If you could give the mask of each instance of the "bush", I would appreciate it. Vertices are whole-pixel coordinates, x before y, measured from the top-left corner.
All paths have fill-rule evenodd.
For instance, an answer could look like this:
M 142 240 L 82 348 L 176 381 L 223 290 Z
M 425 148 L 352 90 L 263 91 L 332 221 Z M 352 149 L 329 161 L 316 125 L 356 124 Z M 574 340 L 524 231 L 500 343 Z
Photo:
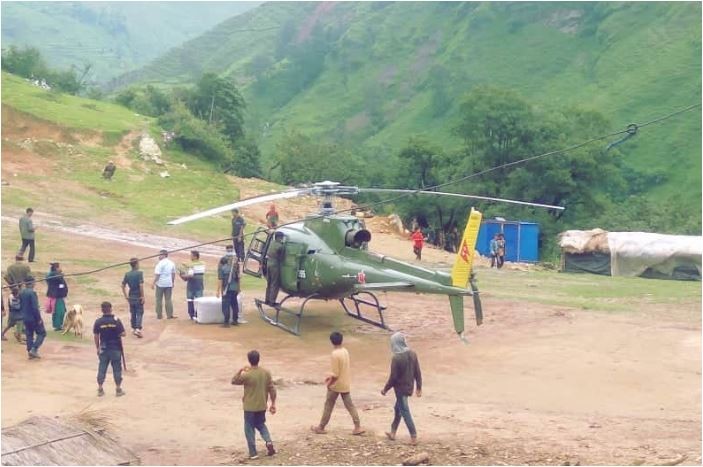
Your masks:
M 228 142 L 217 129 L 216 127 L 207 125 L 204 121 L 198 119 L 191 114 L 182 103 L 175 103 L 171 111 L 158 118 L 159 123 L 164 129 L 175 133 L 174 142 L 180 146 L 184 151 L 193 153 L 207 160 L 224 164 L 233 159 L 233 152 Z

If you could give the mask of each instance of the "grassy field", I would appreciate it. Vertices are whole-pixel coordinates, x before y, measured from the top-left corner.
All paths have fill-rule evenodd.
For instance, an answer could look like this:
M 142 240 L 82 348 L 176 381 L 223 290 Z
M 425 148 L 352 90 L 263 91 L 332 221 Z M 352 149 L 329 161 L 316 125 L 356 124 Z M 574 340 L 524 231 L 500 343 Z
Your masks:
M 149 122 L 149 118 L 136 115 L 131 111 L 121 106 L 104 102 L 91 100 L 59 93 L 48 92 L 38 87 L 30 85 L 27 81 L 19 77 L 2 72 L 2 103 L 44 120 L 78 130 L 87 130 L 114 133 L 122 133 Z
M 665 304 L 674 307 L 697 303 L 696 309 L 700 309 L 701 297 L 701 282 L 649 279 L 632 277 L 613 277 L 588 274 L 570 274 L 551 271 L 516 271 L 510 270 L 480 269 L 477 273 L 479 280 L 479 287 L 486 296 L 506 300 L 522 301 L 569 307 L 578 309 L 625 313 L 641 312 L 641 306 L 655 304 Z

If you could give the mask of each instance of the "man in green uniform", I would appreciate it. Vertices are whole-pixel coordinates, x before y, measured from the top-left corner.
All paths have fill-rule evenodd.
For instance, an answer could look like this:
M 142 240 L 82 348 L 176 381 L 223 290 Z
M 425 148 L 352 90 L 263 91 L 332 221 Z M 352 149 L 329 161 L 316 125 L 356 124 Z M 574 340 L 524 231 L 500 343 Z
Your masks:
M 218 267 L 218 283 L 216 295 L 221 298 L 221 307 L 224 319 L 223 327 L 230 327 L 230 308 L 232 313 L 231 318 L 232 325 L 237 326 L 238 324 L 239 313 L 237 297 L 240 289 L 240 282 L 239 265 L 233 256 L 225 256 L 220 259 Z
M 284 236 L 283 232 L 275 232 L 274 239 L 270 244 L 267 250 L 266 259 L 266 270 L 267 286 L 265 298 L 265 303 L 274 307 L 277 303 L 277 296 L 279 292 L 281 283 L 280 276 L 280 271 L 285 251 L 283 242 Z
M 267 455 L 272 457 L 276 452 L 266 424 L 267 399 L 271 399 L 269 409 L 271 414 L 276 414 L 276 390 L 269 371 L 258 366 L 260 358 L 259 351 L 253 350 L 246 355 L 251 366 L 245 366 L 239 370 L 232 380 L 232 385 L 244 385 L 243 405 L 244 415 L 244 428 L 250 459 L 258 459 L 255 442 L 255 429 L 259 431 L 266 444 Z
M 130 320 L 133 335 L 139 338 L 143 337 L 142 332 L 142 323 L 143 319 L 145 298 L 143 284 L 143 272 L 139 270 L 139 259 L 133 256 L 130 260 L 131 270 L 125 274 L 122 283 L 122 291 L 125 298 L 128 301 L 130 309 Z M 127 293 L 126 286 L 129 286 L 129 293 Z
M 29 247 L 29 251 L 28 262 L 34 262 L 35 252 L 35 228 L 31 219 L 34 211 L 31 207 L 26 209 L 26 215 L 21 217 L 19 221 L 19 227 L 22 241 L 22 245 L 18 254 L 23 256 L 28 245 Z
M 244 231 L 246 224 L 245 219 L 239 214 L 239 209 L 236 208 L 232 210 L 232 233 L 233 245 L 239 262 L 244 262 Z

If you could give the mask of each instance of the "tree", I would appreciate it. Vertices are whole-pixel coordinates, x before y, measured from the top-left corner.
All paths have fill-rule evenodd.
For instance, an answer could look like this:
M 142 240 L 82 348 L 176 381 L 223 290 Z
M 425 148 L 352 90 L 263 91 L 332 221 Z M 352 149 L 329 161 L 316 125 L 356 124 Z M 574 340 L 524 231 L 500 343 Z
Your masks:
M 210 126 L 190 113 L 183 103 L 176 101 L 171 111 L 159 118 L 159 123 L 164 129 L 175 132 L 174 140 L 184 151 L 194 153 L 210 161 L 224 163 L 232 159 L 233 152 L 229 143 L 215 127 Z
M 171 110 L 171 97 L 165 92 L 151 85 L 148 85 L 143 88 L 131 87 L 120 92 L 115 98 L 116 102 L 129 108 L 143 115 L 158 117 L 165 114 Z
M 242 139 L 236 147 L 234 154 L 223 166 L 224 173 L 232 172 L 242 177 L 262 177 L 260 164 L 261 154 L 257 144 L 252 139 Z
M 238 139 L 244 136 L 244 122 L 243 111 L 245 107 L 245 101 L 233 83 L 212 73 L 205 73 L 198 81 L 191 93 L 187 102 L 189 108 L 192 114 L 209 124 L 221 127 L 221 131 L 230 142 L 234 144 Z
M 440 159 L 439 151 L 435 148 L 431 147 L 426 140 L 416 137 L 411 137 L 408 142 L 407 146 L 402 149 L 399 154 L 399 162 L 398 183 L 404 188 L 422 189 L 437 184 L 437 180 L 435 174 L 435 169 Z
M 432 147 L 425 139 L 418 137 L 411 137 L 406 145 L 398 154 L 398 162 L 396 178 L 396 186 L 403 188 L 416 189 L 423 189 L 430 188 L 446 180 L 446 174 L 442 173 L 441 168 L 446 165 L 447 158 L 438 148 Z M 430 226 L 446 233 L 457 225 L 457 219 L 467 211 L 466 203 L 449 198 L 442 198 L 429 195 L 419 195 L 411 197 L 404 198 L 396 202 L 396 211 L 408 222 L 413 218 L 417 219 L 420 225 L 424 227 Z
M 364 168 L 358 156 L 337 145 L 324 142 L 315 142 L 309 137 L 296 131 L 285 136 L 277 145 L 275 157 L 276 161 L 274 167 L 279 169 L 279 180 L 284 184 L 310 183 L 328 179 L 342 183 L 354 184 L 363 178 Z
M 20 49 L 15 46 L 10 47 L 2 50 L 2 59 L 1 63 L 2 69 L 25 78 L 34 78 L 39 79 L 46 78 L 48 68 L 39 50 L 32 47 L 28 47 Z
M 473 193 L 550 204 L 566 204 L 570 206 L 569 217 L 586 217 L 596 214 L 602 207 L 603 197 L 594 196 L 597 193 L 606 193 L 614 187 L 621 186 L 622 180 L 616 152 L 605 154 L 598 145 L 590 145 L 562 154 L 539 159 L 504 168 L 497 167 L 532 156 L 567 147 L 608 131 L 607 121 L 597 112 L 568 109 L 546 113 L 540 112 L 514 92 L 490 87 L 480 87 L 471 92 L 461 106 L 462 119 L 455 132 L 464 139 L 464 150 L 455 156 L 451 163 L 453 179 L 463 175 L 481 173 L 470 182 L 459 185 L 465 189 L 471 186 Z M 561 215 L 554 211 L 553 216 Z

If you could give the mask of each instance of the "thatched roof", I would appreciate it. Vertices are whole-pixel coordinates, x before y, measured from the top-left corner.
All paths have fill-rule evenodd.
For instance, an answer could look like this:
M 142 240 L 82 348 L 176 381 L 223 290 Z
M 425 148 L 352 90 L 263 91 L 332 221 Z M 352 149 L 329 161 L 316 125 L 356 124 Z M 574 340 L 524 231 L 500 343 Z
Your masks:
M 41 416 L 36 416 L 14 426 L 2 429 L 2 465 L 137 465 L 139 461 L 136 455 L 113 440 L 102 429 L 94 430 L 81 422 L 63 420 Z

